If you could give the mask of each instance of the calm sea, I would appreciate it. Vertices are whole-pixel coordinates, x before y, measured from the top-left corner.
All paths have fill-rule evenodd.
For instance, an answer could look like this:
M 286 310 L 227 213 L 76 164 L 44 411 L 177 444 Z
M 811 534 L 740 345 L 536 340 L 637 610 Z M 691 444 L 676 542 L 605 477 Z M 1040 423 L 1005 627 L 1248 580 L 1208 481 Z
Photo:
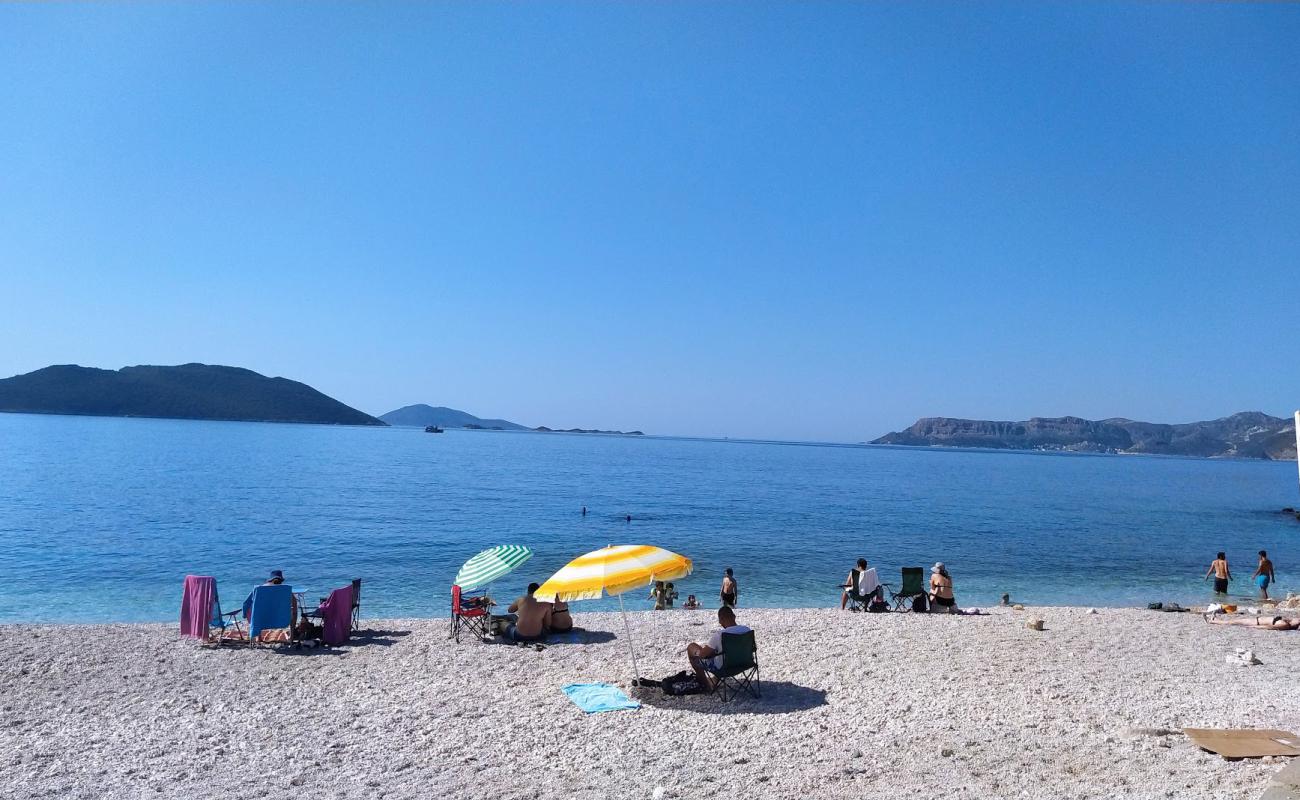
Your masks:
M 497 432 L 426 434 L 419 430 L 0 414 L 0 621 L 158 621 L 176 619 L 184 574 L 213 574 L 229 604 L 276 567 L 311 597 L 358 576 L 364 580 L 367 616 L 441 616 L 447 612 L 450 580 L 463 561 L 488 545 L 517 542 L 534 548 L 534 559 L 494 588 L 499 596 L 515 595 L 529 580 L 542 580 L 575 555 L 612 543 L 650 543 L 690 555 L 697 569 L 677 587 L 714 605 L 723 567 L 736 569 L 743 606 L 830 606 L 838 603 L 837 585 L 860 555 L 895 582 L 900 566 L 947 562 L 963 605 L 991 605 L 1002 592 L 1033 604 L 1126 605 L 1171 598 L 1186 601 L 1209 597 L 1202 575 L 1217 550 L 1227 550 L 1243 594 L 1259 548 L 1274 554 L 1281 592 L 1292 589 L 1300 556 L 1300 523 L 1277 510 L 1300 503 L 1295 464 L 1152 458 L 928 450 Z M 644 595 L 629 595 L 631 608 L 650 607 Z M 608 599 L 578 607 L 608 608 Z

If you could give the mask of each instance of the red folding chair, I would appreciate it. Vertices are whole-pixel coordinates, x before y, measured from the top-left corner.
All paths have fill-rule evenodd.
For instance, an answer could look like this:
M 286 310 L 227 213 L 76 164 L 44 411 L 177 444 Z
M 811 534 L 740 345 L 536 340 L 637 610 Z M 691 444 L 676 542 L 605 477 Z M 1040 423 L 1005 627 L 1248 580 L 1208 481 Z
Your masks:
M 452 596 L 451 607 L 451 632 L 448 638 L 454 638 L 459 644 L 462 627 L 482 640 L 489 637 L 490 607 L 462 607 L 462 594 L 460 585 L 453 585 L 451 592 Z

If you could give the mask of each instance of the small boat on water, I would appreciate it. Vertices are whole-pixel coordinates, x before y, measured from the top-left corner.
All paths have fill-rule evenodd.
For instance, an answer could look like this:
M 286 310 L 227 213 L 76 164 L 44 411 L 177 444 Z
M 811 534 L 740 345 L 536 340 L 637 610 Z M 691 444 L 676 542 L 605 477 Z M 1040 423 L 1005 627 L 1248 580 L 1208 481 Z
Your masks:
M 444 432 L 444 429 L 436 425 L 430 425 L 425 427 L 424 431 L 427 433 L 440 433 Z

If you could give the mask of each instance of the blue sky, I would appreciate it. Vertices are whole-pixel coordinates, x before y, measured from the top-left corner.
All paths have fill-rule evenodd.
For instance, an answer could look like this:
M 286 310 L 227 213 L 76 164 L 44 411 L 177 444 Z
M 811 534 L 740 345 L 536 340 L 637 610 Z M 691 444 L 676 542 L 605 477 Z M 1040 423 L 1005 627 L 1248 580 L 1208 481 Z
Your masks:
M 926 414 L 1011 419 L 1063 413 L 1186 422 L 1252 408 L 1282 414 L 1300 405 L 1296 290 L 1300 256 L 1300 5 L 1054 3 L 156 4 L 3 4 L 0 18 L 0 374 L 18 374 L 50 364 L 227 363 L 299 379 L 372 414 L 423 401 L 534 424 L 636 428 L 657 433 L 859 441 L 899 428 Z

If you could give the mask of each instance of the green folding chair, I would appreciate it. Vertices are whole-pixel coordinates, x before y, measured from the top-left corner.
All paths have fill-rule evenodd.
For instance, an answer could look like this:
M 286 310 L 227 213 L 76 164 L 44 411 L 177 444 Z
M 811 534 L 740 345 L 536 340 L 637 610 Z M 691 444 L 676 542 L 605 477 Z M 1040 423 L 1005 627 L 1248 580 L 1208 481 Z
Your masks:
M 925 573 L 923 567 L 902 567 L 901 572 L 901 585 L 899 591 L 890 590 L 890 596 L 894 612 L 911 611 L 914 598 L 918 596 L 928 594 L 925 582 Z
M 761 697 L 761 687 L 756 650 L 755 634 L 752 630 L 745 633 L 725 633 L 721 634 L 722 654 L 722 665 L 716 669 L 711 664 L 711 659 L 705 663 L 705 670 L 716 679 L 712 691 L 719 694 L 724 703 L 735 696 L 738 692 L 743 692 L 755 698 Z

